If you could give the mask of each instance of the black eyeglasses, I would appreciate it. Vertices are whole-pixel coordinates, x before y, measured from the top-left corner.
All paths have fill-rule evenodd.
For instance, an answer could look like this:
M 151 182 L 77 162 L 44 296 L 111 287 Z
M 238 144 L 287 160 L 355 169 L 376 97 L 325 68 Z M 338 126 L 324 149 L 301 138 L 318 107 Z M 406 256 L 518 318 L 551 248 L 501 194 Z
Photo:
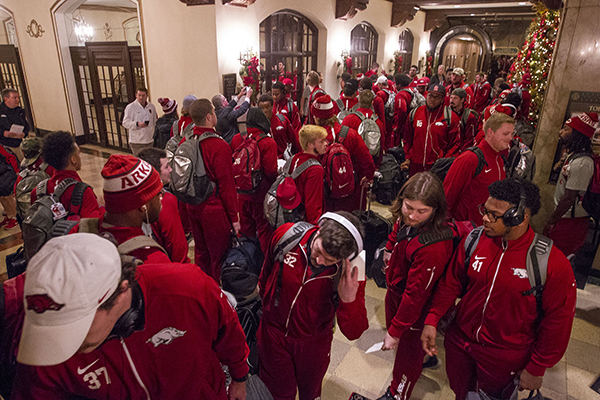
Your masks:
M 496 223 L 498 219 L 502 218 L 502 215 L 499 216 L 490 211 L 485 208 L 484 204 L 480 204 L 479 207 L 478 205 L 479 211 L 482 216 L 486 216 L 486 214 L 492 223 Z

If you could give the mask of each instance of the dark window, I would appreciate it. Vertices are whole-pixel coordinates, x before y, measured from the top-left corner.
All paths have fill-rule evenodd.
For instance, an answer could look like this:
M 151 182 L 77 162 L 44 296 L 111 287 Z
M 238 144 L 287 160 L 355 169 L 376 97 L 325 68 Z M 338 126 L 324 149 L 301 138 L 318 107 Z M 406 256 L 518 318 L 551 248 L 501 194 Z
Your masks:
M 378 35 L 373 26 L 366 22 L 360 22 L 351 32 L 351 55 L 353 62 L 354 69 L 358 72 L 365 72 L 371 69 L 372 63 L 377 61 L 377 55 Z
M 402 56 L 402 64 L 401 68 L 403 72 L 407 73 L 412 65 L 413 48 L 414 38 L 412 32 L 408 29 L 404 29 L 399 36 L 399 51 Z
M 306 76 L 310 70 L 317 70 L 317 55 L 318 31 L 316 27 L 309 19 L 298 13 L 290 10 L 283 10 L 273 14 L 260 23 L 260 59 L 264 69 L 264 84 L 263 91 L 270 91 L 273 82 L 287 78 L 291 79 L 293 84 L 292 99 L 296 101 L 300 99 Z

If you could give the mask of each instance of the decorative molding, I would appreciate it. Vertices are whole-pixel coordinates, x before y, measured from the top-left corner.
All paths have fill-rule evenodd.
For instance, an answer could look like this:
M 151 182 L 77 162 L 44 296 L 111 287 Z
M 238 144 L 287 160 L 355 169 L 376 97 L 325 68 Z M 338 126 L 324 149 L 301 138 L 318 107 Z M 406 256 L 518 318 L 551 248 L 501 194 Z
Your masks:
M 391 23 L 391 27 L 400 27 L 409 21 L 412 21 L 417 11 L 416 4 L 407 4 L 403 2 L 399 1 L 394 1 L 392 8 Z
M 364 11 L 367 7 L 369 0 L 336 0 L 336 5 L 335 18 L 342 20 L 349 20 L 353 18 L 360 11 Z
M 34 19 L 33 18 L 28 26 L 27 25 L 26 31 L 29 35 L 29 36 L 33 38 L 37 38 L 42 37 L 45 32 L 40 24 Z
M 78 10 L 100 11 L 107 12 L 116 12 L 137 13 L 137 7 L 111 6 L 91 4 L 83 4 L 78 7 Z
M 215 4 L 215 0 L 180 0 L 180 1 L 188 6 L 205 5 L 213 5 Z
M 221 0 L 223 1 L 223 5 L 228 5 L 242 7 L 246 8 L 247 7 L 255 3 L 256 0 Z

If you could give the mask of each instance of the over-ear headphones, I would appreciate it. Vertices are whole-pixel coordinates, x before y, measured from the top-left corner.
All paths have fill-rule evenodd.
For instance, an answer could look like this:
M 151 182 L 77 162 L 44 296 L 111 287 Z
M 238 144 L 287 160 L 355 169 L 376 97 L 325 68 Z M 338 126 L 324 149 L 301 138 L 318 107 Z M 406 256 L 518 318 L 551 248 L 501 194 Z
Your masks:
M 143 329 L 144 321 L 144 306 L 143 295 L 141 294 L 141 290 L 137 284 L 136 284 L 131 287 L 132 291 L 132 306 L 118 319 L 113 328 L 109 337 L 113 335 L 122 338 L 126 338 L 132 335 L 137 330 Z
M 520 200 L 518 206 L 510 208 L 503 214 L 502 218 L 504 225 L 508 227 L 512 227 L 520 225 L 524 220 L 525 215 L 526 199 L 526 193 L 523 185 L 520 185 Z

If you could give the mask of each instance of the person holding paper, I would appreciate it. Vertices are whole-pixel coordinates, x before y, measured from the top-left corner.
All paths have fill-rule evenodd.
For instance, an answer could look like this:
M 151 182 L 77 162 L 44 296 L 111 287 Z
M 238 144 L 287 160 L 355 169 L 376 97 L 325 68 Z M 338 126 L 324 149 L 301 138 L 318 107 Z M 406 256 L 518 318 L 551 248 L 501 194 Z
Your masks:
M 23 138 L 28 136 L 30 128 L 26 118 L 24 109 L 20 107 L 20 98 L 17 90 L 10 88 L 6 88 L 1 91 L 3 101 L 0 105 L 0 145 L 10 148 L 17 157 L 19 164 L 23 159 L 23 154 L 20 148 L 20 145 Z
M 422 348 L 420 338 L 434 289 L 452 255 L 453 249 L 453 232 L 446 223 L 446 201 L 441 181 L 430 172 L 422 172 L 414 175 L 404 184 L 391 208 L 391 212 L 397 219 L 386 247 L 384 258 L 386 265 L 387 294 L 385 300 L 386 327 L 388 331 L 384 340 L 382 350 L 391 350 L 397 348 L 391 385 L 379 400 L 408 399 L 422 371 L 423 360 L 425 353 Z

